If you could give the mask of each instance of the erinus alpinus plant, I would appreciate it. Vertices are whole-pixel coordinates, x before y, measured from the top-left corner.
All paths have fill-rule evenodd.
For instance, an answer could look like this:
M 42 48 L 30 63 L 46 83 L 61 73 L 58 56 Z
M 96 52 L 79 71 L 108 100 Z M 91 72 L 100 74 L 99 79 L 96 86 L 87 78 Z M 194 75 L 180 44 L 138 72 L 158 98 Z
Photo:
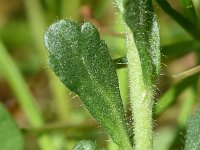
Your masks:
M 157 0 L 45 0 L 17 0 L 12 2 L 8 1 L 0 2 L 1 9 L 0 14 L 0 150 L 66 150 L 70 149 L 77 150 L 97 150 L 102 149 L 114 150 L 118 149 L 123 150 L 200 150 L 200 117 L 199 98 L 200 84 L 199 80 L 200 66 L 200 0 L 181 0 L 177 1 Z
M 116 0 L 116 4 L 120 11 L 124 20 L 124 27 L 126 31 L 127 64 L 129 79 L 130 100 L 133 123 L 133 141 L 130 137 L 130 135 L 125 117 L 124 108 L 121 100 L 116 70 L 116 66 L 111 58 L 108 48 L 105 41 L 101 39 L 97 29 L 90 23 L 84 23 L 80 25 L 72 20 L 66 19 L 60 20 L 52 24 L 46 31 L 44 38 L 45 45 L 49 53 L 48 61 L 51 68 L 64 84 L 68 88 L 79 96 L 92 116 L 97 120 L 111 137 L 121 150 L 129 150 L 133 149 L 140 150 L 149 150 L 153 149 L 153 123 L 152 114 L 153 110 L 155 85 L 160 74 L 161 59 L 160 48 L 160 38 L 157 19 L 151 0 Z M 98 146 L 90 141 L 83 141 L 73 147 L 76 149 L 98 149 Z M 157 2 L 164 8 L 163 4 L 167 4 L 167 10 L 173 10 L 165 0 Z M 186 149 L 191 148 L 189 143 L 193 142 L 190 137 L 186 142 Z M 197 148 L 199 144 L 197 140 L 194 144 Z M 188 131 L 188 136 L 192 136 L 190 131 Z

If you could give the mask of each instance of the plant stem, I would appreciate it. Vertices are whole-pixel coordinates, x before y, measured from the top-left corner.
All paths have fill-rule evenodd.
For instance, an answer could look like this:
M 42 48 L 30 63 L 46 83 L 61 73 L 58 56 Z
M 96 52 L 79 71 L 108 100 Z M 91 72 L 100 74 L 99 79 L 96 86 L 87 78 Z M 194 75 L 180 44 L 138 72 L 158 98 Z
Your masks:
M 42 66 L 46 67 L 47 66 L 48 66 L 46 58 L 47 58 L 47 52 L 44 47 L 43 40 L 43 35 L 46 28 L 45 14 L 44 13 L 38 0 L 25 0 L 26 8 L 27 15 L 30 23 L 30 27 L 33 32 L 32 32 L 35 44 L 36 49 L 39 55 Z M 61 84 L 58 83 L 58 80 L 55 75 L 49 72 L 47 72 L 47 73 L 49 80 L 53 98 L 58 115 L 63 120 L 67 120 L 65 119 L 69 118 L 69 112 L 68 114 L 69 107 L 67 104 L 66 106 L 66 102 L 67 96 L 66 98 L 67 92 L 67 91 L 65 87 Z
M 61 10 L 60 14 L 61 12 L 61 17 L 64 18 L 71 18 L 73 20 L 77 21 L 79 20 L 80 12 L 80 5 L 81 1 L 79 0 L 73 0 L 73 4 L 71 1 L 67 0 L 61 0 Z
M 197 66 L 186 71 L 173 75 L 173 78 L 181 80 L 180 79 L 188 78 L 186 77 L 192 76 L 200 72 L 200 65 L 198 66 Z
M 34 40 L 35 43 L 35 47 L 39 55 L 42 67 L 47 67 L 47 52 L 44 47 L 43 41 L 43 37 L 46 26 L 45 14 L 41 6 L 41 2 L 38 0 L 25 0 L 26 11 L 32 33 Z M 50 86 L 53 99 L 54 107 L 55 105 L 54 109 L 56 110 L 58 115 L 60 119 L 64 121 L 68 119 L 69 119 L 69 109 L 70 105 L 67 105 L 66 101 L 67 99 L 67 91 L 65 87 L 62 84 L 58 83 L 58 80 L 55 75 L 50 72 L 47 72 L 47 74 L 49 81 Z M 59 136 L 53 136 L 52 134 L 52 137 L 56 137 L 57 141 L 61 141 L 62 144 L 64 140 L 63 134 L 59 134 Z M 52 146 L 51 149 L 59 149 L 61 148 L 59 147 L 64 147 L 63 144 L 57 145 L 59 146 L 58 148 L 54 139 L 53 140 L 54 144 L 54 148 Z
M 153 85 L 160 72 L 160 41 L 158 27 L 155 14 L 153 9 L 152 0 L 134 0 L 124 0 L 124 6 L 121 0 L 116 0 L 116 4 L 117 4 L 121 12 L 126 23 L 125 27 L 126 31 L 126 41 L 127 51 L 128 71 L 129 79 L 130 95 L 130 99 L 132 108 L 132 112 L 134 125 L 134 146 L 136 150 L 152 150 L 153 146 L 152 121 L 153 92 Z
M 143 77 L 142 69 L 140 64 L 141 64 L 137 48 L 136 47 L 131 31 L 130 31 L 127 26 L 127 49 L 128 69 L 129 79 L 130 95 L 132 106 L 132 111 L 134 123 L 134 136 L 135 134 L 134 141 L 135 149 L 138 150 L 151 150 L 152 148 L 152 99 L 153 93 L 152 89 L 146 86 L 144 82 Z
M 45 15 L 41 7 L 40 6 L 40 2 L 37 0 L 25 0 L 24 2 L 25 4 L 26 12 L 30 27 L 32 36 L 33 36 L 35 47 L 40 58 L 41 64 L 46 64 L 46 60 L 47 54 L 46 50 L 44 49 L 44 45 L 42 41 L 43 41 L 43 35 L 46 28 L 46 23 L 44 19 L 45 17 Z

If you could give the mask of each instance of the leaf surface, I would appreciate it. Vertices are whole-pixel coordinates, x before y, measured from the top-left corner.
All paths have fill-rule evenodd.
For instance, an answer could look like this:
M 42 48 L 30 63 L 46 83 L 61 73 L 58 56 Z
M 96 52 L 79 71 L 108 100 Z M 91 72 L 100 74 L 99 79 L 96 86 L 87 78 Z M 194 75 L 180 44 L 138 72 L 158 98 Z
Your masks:
M 154 82 L 158 76 L 160 72 L 160 38 L 158 28 L 158 26 L 155 13 L 153 9 L 152 2 L 151 0 L 124 0 L 124 9 L 123 16 L 125 21 L 131 30 L 133 34 L 135 43 L 138 51 L 138 56 L 139 54 L 142 69 L 143 77 L 144 82 L 148 84 L 154 84 Z
M 96 143 L 95 143 L 91 141 L 88 141 L 85 140 L 81 141 L 74 146 L 72 150 L 99 150 L 99 149 Z
M 23 142 L 22 136 L 19 129 L 17 127 L 14 121 L 8 112 L 4 109 L 2 105 L 0 103 L 0 150 L 23 150 L 24 143 Z
M 96 119 L 107 131 L 111 136 L 116 143 L 121 147 L 127 147 L 131 148 L 129 141 L 126 124 L 125 123 L 124 112 L 119 90 L 117 77 L 114 64 L 110 56 L 110 54 L 104 41 L 101 40 L 99 34 L 97 30 L 94 26 L 89 23 L 85 23 L 81 26 L 74 22 L 70 20 L 60 20 L 49 27 L 45 35 L 45 45 L 49 52 L 49 64 L 52 69 L 60 79 L 70 90 L 75 92 L 79 96 L 86 106 L 89 111 Z
M 200 106 L 195 113 L 189 117 L 187 129 L 186 141 L 185 150 L 199 150 L 200 148 Z

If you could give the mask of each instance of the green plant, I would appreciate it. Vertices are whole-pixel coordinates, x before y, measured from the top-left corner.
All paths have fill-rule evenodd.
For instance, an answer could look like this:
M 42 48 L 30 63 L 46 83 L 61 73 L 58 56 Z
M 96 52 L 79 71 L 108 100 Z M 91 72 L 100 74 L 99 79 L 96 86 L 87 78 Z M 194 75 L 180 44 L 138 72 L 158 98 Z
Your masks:
M 8 54 L 6 49 L 1 41 L 0 42 L 0 60 L 1 68 L 4 74 L 7 78 L 9 83 L 15 94 L 18 99 L 18 101 L 27 117 L 28 118 L 31 125 L 31 126 L 35 127 L 39 127 L 43 125 L 44 123 L 43 119 L 41 115 L 38 107 L 34 100 L 34 99 L 32 95 L 28 89 L 26 88 L 26 84 L 21 74 L 13 61 Z M 44 149 L 51 149 L 51 145 L 50 138 L 45 134 L 41 134 L 41 135 L 38 140 L 40 146 Z
M 49 64 L 52 69 L 64 84 L 72 91 L 79 95 L 89 111 L 106 130 L 120 149 L 125 149 L 130 150 L 132 146 L 138 149 L 152 149 L 152 117 L 153 95 L 153 87 L 160 71 L 160 55 L 158 26 L 156 20 L 151 1 L 131 1 L 126 0 L 124 3 L 124 9 L 121 9 L 125 21 L 132 31 L 127 28 L 127 54 L 129 73 L 130 95 L 132 107 L 132 111 L 134 122 L 134 142 L 131 146 L 126 125 L 124 116 L 125 116 L 121 100 L 119 93 L 119 89 L 114 65 L 109 54 L 106 44 L 100 38 L 97 29 L 89 23 L 85 23 L 81 26 L 70 20 L 61 20 L 50 26 L 45 35 L 45 45 L 49 52 Z M 134 33 L 134 40 L 131 32 L 131 31 Z M 134 19 L 136 23 L 132 21 Z
M 1 81 L 6 81 L 16 99 L 22 115 L 29 124 L 25 127 L 21 118 L 14 113 L 12 114 L 20 124 L 21 132 L 13 122 L 11 116 L 0 106 L 0 149 L 15 149 L 22 150 L 24 146 L 28 149 L 36 149 L 47 150 L 54 149 L 58 150 L 69 149 L 80 150 L 88 149 L 92 150 L 105 149 L 113 150 L 118 149 L 154 150 L 182 149 L 191 150 L 189 149 L 199 150 L 199 124 L 200 116 L 199 109 L 190 117 L 190 112 L 195 110 L 199 103 L 199 66 L 193 67 L 199 64 L 200 34 L 200 5 L 199 0 L 183 0 L 177 1 L 157 0 L 153 1 L 149 0 L 115 0 L 115 4 L 120 12 L 116 14 L 110 11 L 113 0 L 76 0 L 72 2 L 64 0 L 60 1 L 52 0 L 24 0 L 25 8 L 4 26 L 0 26 L 0 73 L 0 94 L 0 98 L 5 102 Z M 36 92 L 34 88 L 30 91 L 26 85 L 28 80 L 39 76 L 40 80 L 46 76 L 44 89 L 39 92 L 48 91 L 42 96 Z M 81 109 L 75 110 L 75 103 L 81 103 L 76 99 L 75 93 L 81 99 L 92 116 L 96 119 L 98 123 L 88 121 L 87 113 L 81 113 Z M 43 43 L 42 38 L 47 24 L 56 18 L 67 18 L 72 19 L 63 19 L 56 22 L 47 29 Z M 49 55 L 49 65 L 62 82 L 58 82 L 56 76 L 46 69 L 47 65 L 46 56 Z M 177 71 L 169 71 L 179 63 L 173 64 L 174 60 L 179 61 L 179 57 L 184 59 L 175 70 Z M 19 57 L 22 52 L 26 52 L 31 60 L 24 60 Z M 31 141 L 32 145 L 27 142 L 30 135 L 34 137 Z M 103 134 L 99 124 L 103 128 L 109 137 Z M 187 70 L 187 64 L 194 68 Z M 49 52 L 44 50 L 44 43 Z M 83 18 L 85 23 L 79 25 Z M 159 21 L 160 33 L 159 32 L 157 20 Z M 164 78 L 160 74 L 168 74 Z M 35 101 L 40 103 L 39 109 Z M 161 64 L 161 54 L 164 55 Z M 162 62 L 170 66 L 165 67 Z M 100 27 L 99 32 L 95 26 Z M 65 90 L 64 85 L 70 90 Z M 185 59 L 183 56 L 191 56 Z M 186 70 L 182 72 L 180 68 Z M 160 134 L 152 134 L 156 132 Z
M 11 116 L 1 104 L 0 105 L 0 130 L 1 134 L 0 137 L 1 142 L 0 149 L 5 150 L 10 150 L 14 149 L 19 150 L 23 149 L 24 143 L 21 132 L 20 131 L 17 127 L 14 121 Z
M 115 142 L 123 149 L 130 149 L 131 145 L 129 139 L 125 122 L 124 113 L 118 87 L 117 76 L 115 72 L 115 68 L 114 64 L 113 64 L 106 45 L 104 41 L 100 40 L 99 34 L 97 30 L 94 26 L 89 23 L 86 23 L 81 26 L 72 21 L 68 20 L 61 20 L 51 26 L 47 31 L 45 35 L 45 43 L 46 47 L 49 51 L 49 64 L 54 71 L 60 78 L 63 83 L 72 91 L 78 94 L 83 101 L 90 112 L 102 125 L 109 133 L 112 137 Z
M 143 150 L 141 149 L 149 150 L 153 148 L 152 117 L 152 111 L 155 87 L 155 83 L 160 73 L 160 39 L 157 21 L 157 18 L 154 12 L 151 0 L 144 1 L 138 0 L 124 0 L 124 2 L 118 0 L 116 3 L 122 13 L 125 23 L 124 25 L 126 29 L 127 64 L 129 77 L 130 97 L 132 109 L 134 140 L 132 144 L 128 136 L 128 132 L 124 117 L 125 116 L 119 93 L 114 65 L 109 55 L 107 47 L 103 41 L 99 37 L 97 29 L 89 23 L 85 23 L 81 26 L 70 20 L 61 20 L 50 26 L 45 35 L 45 45 L 49 52 L 49 64 L 52 69 L 60 79 L 70 90 L 75 92 L 79 96 L 86 106 L 89 111 L 105 129 L 109 133 L 113 140 L 119 147 L 121 149 L 130 149 Z M 184 17 L 178 19 L 178 13 L 174 13 L 175 17 L 181 23 L 183 23 Z M 194 19 L 183 25 L 187 31 L 189 25 Z M 196 38 L 199 38 L 194 31 L 189 32 Z M 194 14 L 194 10 L 191 10 L 191 14 L 186 10 L 187 14 L 190 15 Z M 162 5 L 167 1 L 163 1 L 158 4 Z

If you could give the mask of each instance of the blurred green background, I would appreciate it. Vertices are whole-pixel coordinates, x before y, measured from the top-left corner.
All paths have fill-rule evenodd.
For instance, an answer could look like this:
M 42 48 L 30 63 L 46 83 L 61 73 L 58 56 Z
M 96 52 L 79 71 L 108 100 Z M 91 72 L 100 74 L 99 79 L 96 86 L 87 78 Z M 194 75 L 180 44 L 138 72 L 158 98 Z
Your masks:
M 93 117 L 88 113 L 83 104 L 75 94 L 63 86 L 49 68 L 47 64 L 47 55 L 43 42 L 43 36 L 46 28 L 52 23 L 60 19 L 66 18 L 70 18 L 80 23 L 88 21 L 93 23 L 99 29 L 101 36 L 107 43 L 113 59 L 119 58 L 126 55 L 125 36 L 121 15 L 115 6 L 112 0 L 0 0 L 0 101 L 12 115 L 22 132 L 25 142 L 25 149 L 30 150 L 44 149 L 49 150 L 60 150 L 71 149 L 76 142 L 83 139 L 90 139 L 97 142 L 100 146 L 105 148 L 116 149 L 113 143 Z M 180 149 L 184 146 L 185 128 L 188 115 L 195 109 L 199 101 L 200 96 L 198 91 L 200 86 L 197 74 L 184 78 L 174 78 L 171 76 L 192 68 L 199 64 L 200 48 L 200 39 L 195 39 L 160 8 L 155 2 L 155 9 L 158 15 L 158 20 L 160 28 L 162 60 L 162 72 L 155 91 L 154 140 L 154 147 L 156 150 L 175 149 Z M 130 110 L 128 89 L 127 72 L 126 68 L 117 69 L 121 93 L 127 116 L 127 120 L 130 120 Z M 179 12 L 192 20 L 192 15 L 188 16 L 184 9 L 183 0 L 176 1 L 170 0 L 170 4 Z M 197 17 L 196 20 L 199 26 L 200 10 L 200 0 L 193 0 L 193 2 Z M 130 128 L 130 136 L 132 136 L 132 132 Z

